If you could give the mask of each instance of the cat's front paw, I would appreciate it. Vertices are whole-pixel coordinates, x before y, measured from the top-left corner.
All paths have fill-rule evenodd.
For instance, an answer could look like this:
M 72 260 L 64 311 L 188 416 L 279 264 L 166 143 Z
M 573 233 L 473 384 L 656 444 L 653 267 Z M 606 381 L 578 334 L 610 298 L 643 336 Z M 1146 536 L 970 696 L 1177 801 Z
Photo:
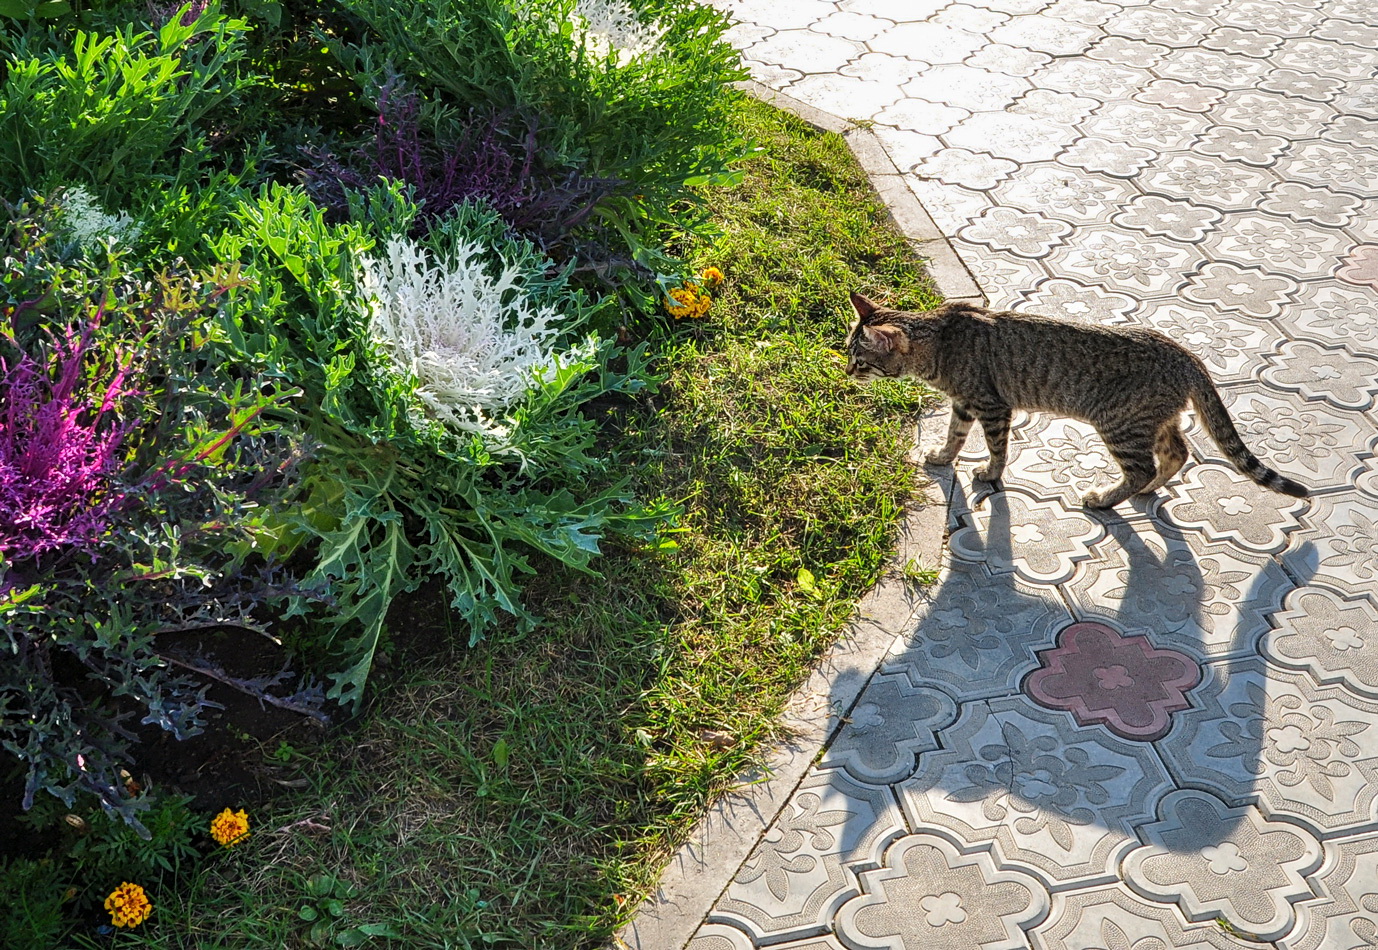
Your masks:
M 935 449 L 928 452 L 924 457 L 925 464 L 937 466 L 948 466 L 952 464 L 955 457 L 955 453 L 949 453 L 942 450 Z
M 1092 509 L 1100 509 L 1112 507 L 1106 503 L 1106 494 L 1101 492 L 1093 492 L 1086 492 L 1081 498 L 1081 502 L 1084 507 Z
M 973 472 L 972 476 L 974 480 L 985 482 L 994 482 L 999 480 L 1003 472 L 1003 468 L 996 468 L 988 466 Z

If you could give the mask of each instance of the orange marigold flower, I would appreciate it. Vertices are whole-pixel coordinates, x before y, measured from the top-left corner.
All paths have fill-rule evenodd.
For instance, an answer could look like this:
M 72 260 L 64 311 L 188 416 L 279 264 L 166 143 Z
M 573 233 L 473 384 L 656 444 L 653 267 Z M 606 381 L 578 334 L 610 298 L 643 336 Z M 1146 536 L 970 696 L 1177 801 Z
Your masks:
M 720 282 L 725 278 L 720 269 L 711 266 L 706 268 L 701 272 L 700 277 L 704 280 L 715 284 Z
M 133 883 L 123 882 L 104 901 L 104 908 L 111 913 L 113 925 L 118 928 L 127 927 L 134 927 L 145 921 L 151 913 L 151 904 L 142 887 Z
M 227 807 L 211 821 L 210 834 L 221 846 L 230 847 L 237 843 L 249 834 L 249 824 L 246 812 L 242 808 L 237 812 L 233 812 Z

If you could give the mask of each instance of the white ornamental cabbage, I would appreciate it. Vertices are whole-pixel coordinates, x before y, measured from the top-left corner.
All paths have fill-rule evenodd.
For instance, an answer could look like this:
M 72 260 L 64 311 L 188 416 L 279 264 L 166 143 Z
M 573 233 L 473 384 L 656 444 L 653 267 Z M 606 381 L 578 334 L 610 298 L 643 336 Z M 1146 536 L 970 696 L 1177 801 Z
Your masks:
M 417 395 L 439 421 L 458 429 L 502 439 L 508 432 L 500 420 L 557 359 L 552 349 L 559 332 L 560 315 L 551 307 L 536 307 L 522 289 L 518 267 L 508 264 L 495 279 L 490 275 L 481 246 L 462 243 L 448 262 L 438 262 L 422 247 L 407 238 L 392 238 L 379 257 L 369 256 L 362 261 L 362 286 L 369 305 L 371 331 L 398 368 L 418 380 Z
M 634 10 L 622 0 L 577 0 L 573 13 L 584 22 L 580 34 L 584 48 L 597 57 L 605 57 L 616 50 L 620 65 L 639 55 L 657 51 L 665 28 L 643 23 L 637 18 Z
M 137 239 L 141 232 L 141 225 L 127 212 L 121 212 L 117 215 L 108 213 L 97 204 L 93 195 L 83 186 L 78 185 L 63 189 L 59 201 L 58 223 L 61 229 L 78 245 L 85 247 L 109 243 L 128 245 Z

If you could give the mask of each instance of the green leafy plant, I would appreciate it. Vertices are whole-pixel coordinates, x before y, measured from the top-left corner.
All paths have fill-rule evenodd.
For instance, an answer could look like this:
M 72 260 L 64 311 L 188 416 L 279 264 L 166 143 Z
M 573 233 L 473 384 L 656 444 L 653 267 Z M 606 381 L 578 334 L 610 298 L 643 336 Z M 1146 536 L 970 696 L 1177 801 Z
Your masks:
M 310 924 L 308 939 L 312 946 L 329 946 L 352 947 L 361 945 L 377 937 L 398 938 L 402 936 L 391 923 L 373 923 L 350 925 L 347 902 L 357 897 L 356 888 L 330 874 L 317 874 L 308 879 L 305 887 L 307 898 L 298 909 L 297 918 Z

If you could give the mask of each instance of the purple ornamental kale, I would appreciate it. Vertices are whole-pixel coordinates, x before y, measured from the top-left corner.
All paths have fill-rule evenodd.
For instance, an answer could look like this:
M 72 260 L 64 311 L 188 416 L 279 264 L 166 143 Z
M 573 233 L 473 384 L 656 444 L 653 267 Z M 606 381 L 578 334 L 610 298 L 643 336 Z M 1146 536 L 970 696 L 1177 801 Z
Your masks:
M 104 313 L 101 307 L 79 331 L 71 327 L 49 334 L 50 348 L 38 359 L 18 346 L 13 333 L 0 336 L 0 472 L 0 555 L 12 561 L 30 558 L 57 548 L 90 548 L 108 527 L 109 518 L 127 497 L 115 482 L 123 465 L 120 448 L 133 423 L 120 419 L 121 402 L 139 393 L 130 386 L 132 355 L 116 349 L 99 353 L 92 343 Z

